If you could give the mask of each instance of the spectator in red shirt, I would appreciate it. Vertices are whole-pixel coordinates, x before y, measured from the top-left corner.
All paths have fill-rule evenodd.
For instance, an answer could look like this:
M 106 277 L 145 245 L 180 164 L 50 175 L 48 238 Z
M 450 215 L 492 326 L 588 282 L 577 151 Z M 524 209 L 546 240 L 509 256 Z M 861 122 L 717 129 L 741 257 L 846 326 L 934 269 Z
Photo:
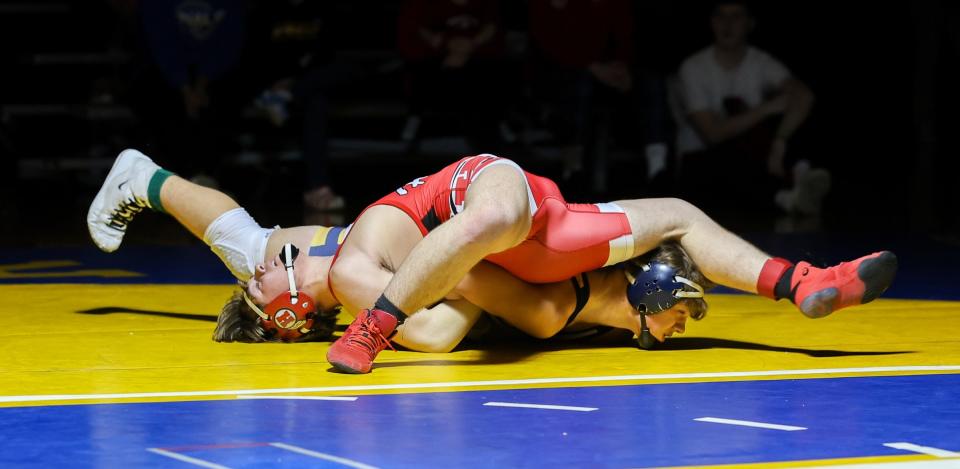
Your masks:
M 404 133 L 404 139 L 414 139 L 424 112 L 447 111 L 469 120 L 461 127 L 467 133 L 493 128 L 497 123 L 504 99 L 500 61 L 502 57 L 502 34 L 498 0 L 407 0 L 401 11 L 398 28 L 398 47 L 408 66 L 408 96 L 411 115 Z

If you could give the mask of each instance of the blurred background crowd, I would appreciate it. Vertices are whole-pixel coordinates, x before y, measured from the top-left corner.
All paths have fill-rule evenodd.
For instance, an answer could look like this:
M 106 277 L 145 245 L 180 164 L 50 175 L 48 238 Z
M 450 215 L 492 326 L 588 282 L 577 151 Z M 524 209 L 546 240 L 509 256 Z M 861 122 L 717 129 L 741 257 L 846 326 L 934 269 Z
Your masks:
M 957 108 L 960 103 L 960 6 L 947 1 L 841 2 L 783 0 L 778 2 L 579 0 L 5 0 L 0 3 L 0 127 L 2 240 L 17 243 L 43 243 L 43 228 L 83 241 L 85 209 L 118 151 L 137 147 L 174 172 L 231 194 L 264 224 L 346 223 L 367 204 L 417 176 L 428 174 L 467 154 L 492 153 L 511 158 L 529 170 L 553 178 L 572 202 L 665 196 L 686 197 L 729 226 L 762 230 L 858 230 L 891 233 L 922 232 L 956 240 L 960 231 L 960 192 L 951 186 L 958 169 Z

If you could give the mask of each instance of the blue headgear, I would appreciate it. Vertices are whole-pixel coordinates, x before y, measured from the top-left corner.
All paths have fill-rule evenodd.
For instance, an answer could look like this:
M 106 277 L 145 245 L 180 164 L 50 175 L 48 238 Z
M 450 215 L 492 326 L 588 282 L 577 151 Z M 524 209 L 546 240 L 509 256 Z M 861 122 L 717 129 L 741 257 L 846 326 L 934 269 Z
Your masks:
M 676 269 L 666 264 L 654 262 L 642 266 L 635 276 L 628 271 L 624 271 L 629 283 L 627 290 L 628 302 L 641 313 L 642 330 L 639 339 L 640 348 L 651 349 L 657 342 L 647 327 L 645 319 L 646 315 L 655 314 L 669 309 L 682 299 L 687 298 L 703 298 L 704 290 L 702 286 L 690 280 L 676 274 Z M 685 290 L 688 286 L 695 291 Z

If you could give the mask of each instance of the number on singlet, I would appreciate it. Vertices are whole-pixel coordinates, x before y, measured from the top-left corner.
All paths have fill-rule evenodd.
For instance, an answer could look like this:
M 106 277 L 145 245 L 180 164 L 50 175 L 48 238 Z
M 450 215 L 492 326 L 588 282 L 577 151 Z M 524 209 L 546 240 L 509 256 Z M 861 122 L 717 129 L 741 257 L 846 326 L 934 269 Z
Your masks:
M 411 189 L 419 186 L 425 184 L 426 177 L 418 177 L 409 183 L 397 189 L 396 191 L 399 195 L 403 196 L 408 194 L 410 192 L 406 188 L 406 186 L 410 186 Z

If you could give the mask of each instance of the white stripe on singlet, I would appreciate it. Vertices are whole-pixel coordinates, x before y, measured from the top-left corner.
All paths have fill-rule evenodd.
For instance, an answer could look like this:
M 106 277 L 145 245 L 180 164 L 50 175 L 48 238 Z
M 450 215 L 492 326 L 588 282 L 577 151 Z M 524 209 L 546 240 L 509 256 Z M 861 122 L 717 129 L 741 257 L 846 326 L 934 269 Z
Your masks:
M 609 248 L 608 259 L 603 266 L 609 266 L 631 259 L 634 253 L 634 241 L 632 232 L 618 237 L 609 241 Z M 595 204 L 601 213 L 625 213 L 624 209 L 615 203 L 598 203 Z
M 458 165 L 454 172 L 449 184 L 450 193 L 449 194 L 448 201 L 451 217 L 459 213 L 458 207 L 455 202 L 456 193 L 454 189 L 456 188 L 457 181 L 461 171 L 465 165 L 471 161 L 475 157 L 470 157 L 462 160 Z

